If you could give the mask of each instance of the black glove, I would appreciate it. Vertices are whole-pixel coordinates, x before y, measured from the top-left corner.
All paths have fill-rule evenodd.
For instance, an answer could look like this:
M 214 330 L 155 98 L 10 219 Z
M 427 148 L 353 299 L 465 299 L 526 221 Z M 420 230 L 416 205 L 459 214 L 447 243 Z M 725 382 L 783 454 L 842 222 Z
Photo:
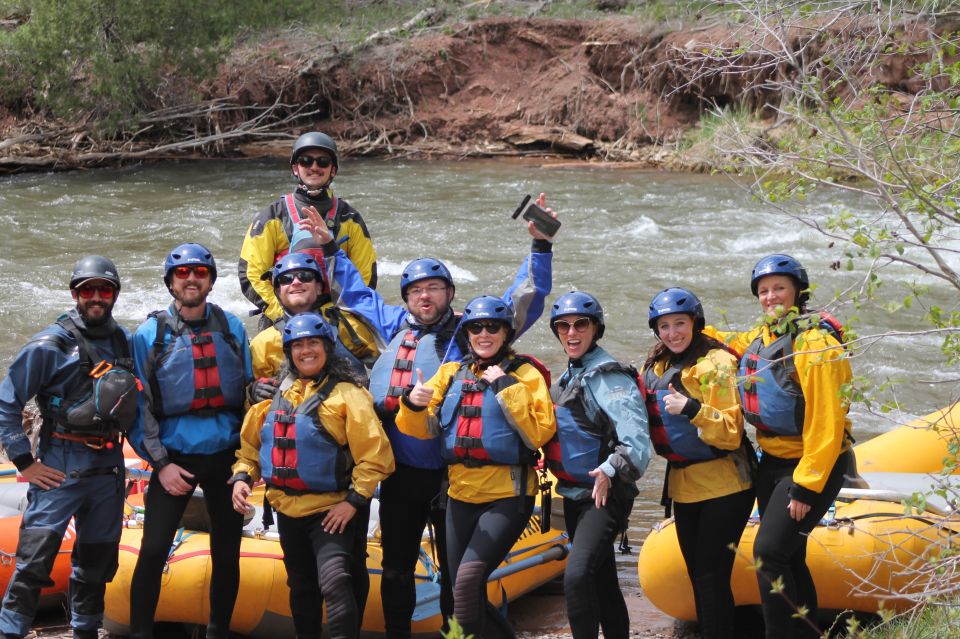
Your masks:
M 254 404 L 267 400 L 271 400 L 279 389 L 279 381 L 274 378 L 261 378 L 253 381 L 248 387 L 247 392 L 249 401 Z

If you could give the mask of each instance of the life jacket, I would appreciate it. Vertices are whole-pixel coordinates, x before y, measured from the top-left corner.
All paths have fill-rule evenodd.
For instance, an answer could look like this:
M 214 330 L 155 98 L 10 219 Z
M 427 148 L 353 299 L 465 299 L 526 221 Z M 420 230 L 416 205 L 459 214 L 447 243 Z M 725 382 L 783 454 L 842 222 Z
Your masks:
M 166 311 L 157 311 L 150 314 L 157 322 L 154 348 L 149 352 L 146 368 L 153 397 L 153 413 L 157 418 L 188 414 L 207 415 L 219 411 L 243 411 L 245 383 L 244 363 L 240 346 L 231 332 L 226 315 L 220 307 L 208 302 L 209 312 L 202 326 L 195 332 L 178 314 L 175 318 Z M 166 342 L 167 331 L 174 337 Z
M 646 369 L 641 378 L 641 388 L 647 408 L 650 438 L 656 452 L 676 467 L 681 467 L 700 462 L 707 461 L 724 456 L 727 452 L 708 445 L 700 439 L 697 428 L 688 417 L 682 414 L 672 415 L 666 411 L 664 399 L 670 394 L 669 387 L 671 383 L 677 391 L 686 396 L 691 397 L 681 382 L 681 373 L 691 362 L 683 360 L 665 370 L 658 378 L 652 365 Z
M 493 464 L 531 466 L 537 461 L 537 451 L 528 448 L 501 408 L 495 393 L 484 381 L 477 378 L 466 363 L 461 363 L 451 382 L 439 412 L 441 450 L 443 458 L 448 464 L 458 463 L 471 467 Z M 507 375 L 526 362 L 537 367 L 529 356 L 511 355 L 499 364 Z
M 376 334 L 362 318 L 351 312 L 340 308 L 330 302 L 320 309 L 324 317 L 332 326 L 336 327 L 339 335 L 339 340 L 350 353 L 360 361 L 369 366 L 373 365 L 381 354 Z
M 394 420 L 399 407 L 399 401 L 406 388 L 412 386 L 417 368 L 422 371 L 425 379 L 432 377 L 439 368 L 450 341 L 454 339 L 459 317 L 453 313 L 438 331 L 423 332 L 417 337 L 409 326 L 401 329 L 392 339 L 374 365 L 370 374 L 370 390 L 376 410 L 382 421 L 391 443 L 396 461 L 405 465 L 427 469 L 438 469 L 445 466 L 438 441 L 430 439 L 419 439 L 402 433 L 396 428 Z M 467 352 L 465 343 L 461 348 L 461 352 Z
M 84 323 L 75 309 L 58 318 L 57 323 L 76 340 L 80 382 L 64 396 L 40 395 L 38 400 L 45 423 L 45 428 L 52 428 L 57 432 L 85 437 L 108 438 L 128 431 L 136 419 L 138 403 L 142 386 L 135 374 L 127 336 L 118 325 L 110 335 L 112 356 L 109 360 L 100 358 L 95 362 L 93 355 L 100 353 L 83 332 Z M 57 335 L 41 336 L 37 341 L 53 341 L 66 353 L 68 345 Z
M 565 386 L 555 385 L 551 389 L 557 420 L 557 432 L 544 447 L 546 462 L 549 469 L 561 482 L 584 487 L 592 487 L 595 479 L 587 474 L 594 470 L 609 457 L 618 443 L 615 426 L 603 410 L 598 410 L 593 418 L 589 417 L 584 397 L 584 382 L 587 375 L 600 374 L 608 371 L 623 372 L 636 382 L 637 372 L 634 368 L 610 361 L 602 363 L 573 377 Z
M 329 378 L 326 383 L 314 394 L 295 407 L 279 392 L 275 395 L 260 432 L 261 442 L 259 458 L 262 477 L 268 485 L 292 494 L 312 492 L 319 493 L 336 492 L 349 488 L 354 462 L 347 446 L 341 446 L 321 422 L 318 410 L 339 380 Z M 299 464 L 301 456 L 307 463 Z
M 762 334 L 747 348 L 741 360 L 738 374 L 741 402 L 745 419 L 765 435 L 798 436 L 802 434 L 805 412 L 805 402 L 801 386 L 796 380 L 796 369 L 793 354 L 794 334 L 786 333 L 764 347 Z

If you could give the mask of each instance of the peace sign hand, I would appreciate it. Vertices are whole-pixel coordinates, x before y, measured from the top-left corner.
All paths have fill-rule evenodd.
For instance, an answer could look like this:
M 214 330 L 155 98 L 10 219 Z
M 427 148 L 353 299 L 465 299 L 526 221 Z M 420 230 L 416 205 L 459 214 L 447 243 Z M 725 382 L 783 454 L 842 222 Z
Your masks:
M 416 382 L 414 386 L 410 391 L 408 397 L 409 402 L 416 406 L 427 407 L 434 394 L 432 386 L 425 385 L 422 370 L 418 368 L 416 371 Z
M 672 384 L 669 384 L 669 394 L 665 396 L 664 400 L 665 408 L 670 415 L 677 415 L 681 414 L 688 400 L 687 397 L 675 390 Z
M 299 228 L 310 232 L 315 242 L 322 246 L 333 240 L 333 237 L 329 231 L 322 217 L 315 207 L 311 205 L 303 207 L 302 212 L 306 217 L 299 222 Z

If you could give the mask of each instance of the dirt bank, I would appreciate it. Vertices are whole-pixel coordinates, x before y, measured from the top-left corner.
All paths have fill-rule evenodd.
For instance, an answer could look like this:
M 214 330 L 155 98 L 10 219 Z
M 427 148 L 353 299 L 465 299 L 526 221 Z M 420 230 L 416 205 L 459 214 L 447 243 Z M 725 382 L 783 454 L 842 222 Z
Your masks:
M 740 47 L 741 27 L 717 19 L 680 30 L 620 17 L 603 20 L 563 20 L 495 18 L 422 30 L 419 35 L 399 40 L 387 38 L 346 48 L 305 39 L 302 34 L 287 32 L 249 41 L 233 50 L 213 80 L 198 86 L 172 75 L 156 96 L 157 110 L 137 133 L 118 140 L 99 140 L 87 123 L 51 121 L 26 110 L 0 112 L 0 171 L 59 169 L 176 158 L 285 156 L 292 136 L 311 127 L 326 130 L 343 142 L 347 153 L 458 157 L 543 154 L 667 165 L 677 160 L 663 148 L 697 124 L 705 110 L 732 105 L 759 108 L 772 99 L 768 81 L 791 73 L 773 60 L 753 73 L 705 73 L 705 63 L 691 66 L 684 52 Z M 909 54 L 890 54 L 877 81 L 906 94 L 918 88 Z M 810 54 L 811 43 L 798 36 L 786 44 Z M 762 41 L 747 62 L 764 63 Z

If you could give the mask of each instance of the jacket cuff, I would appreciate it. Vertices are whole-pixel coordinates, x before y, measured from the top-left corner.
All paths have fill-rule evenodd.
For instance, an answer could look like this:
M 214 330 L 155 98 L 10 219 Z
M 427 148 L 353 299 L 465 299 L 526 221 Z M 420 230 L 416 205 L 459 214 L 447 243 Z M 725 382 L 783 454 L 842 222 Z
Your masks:
M 358 509 L 358 510 L 367 506 L 370 500 L 352 489 L 349 489 L 346 496 L 345 501 Z
M 232 485 L 239 481 L 245 483 L 252 488 L 253 482 L 251 477 L 248 473 L 244 472 L 240 472 L 235 474 L 226 482 L 230 485 Z
M 815 492 L 794 483 L 789 488 L 788 493 L 791 498 L 808 505 L 812 505 L 820 494 Z
M 335 255 L 340 250 L 340 246 L 337 243 L 335 238 L 322 246 L 323 252 L 324 257 L 331 257 Z
M 531 252 L 538 253 L 552 253 L 552 242 L 548 240 L 538 239 L 540 238 L 535 238 L 532 243 Z
M 503 390 L 519 382 L 513 375 L 505 374 L 490 384 L 490 388 L 494 391 L 495 394 L 499 394 Z
M 699 412 L 702 406 L 701 402 L 699 400 L 692 398 L 688 398 L 683 410 L 682 409 L 682 414 L 692 421 L 695 418 Z
M 156 460 L 151 463 L 155 471 L 159 471 L 163 468 L 171 463 L 169 457 L 163 457 L 162 459 Z
M 606 461 L 600 464 L 599 468 L 607 477 L 611 479 L 616 476 L 616 470 L 613 466 L 609 461 Z
M 400 401 L 409 409 L 415 412 L 419 412 L 424 410 L 428 407 L 415 405 L 409 401 L 409 393 L 411 389 L 407 387 L 401 397 Z
M 11 460 L 19 472 L 21 472 L 28 468 L 36 462 L 32 454 L 28 452 L 17 456 Z

